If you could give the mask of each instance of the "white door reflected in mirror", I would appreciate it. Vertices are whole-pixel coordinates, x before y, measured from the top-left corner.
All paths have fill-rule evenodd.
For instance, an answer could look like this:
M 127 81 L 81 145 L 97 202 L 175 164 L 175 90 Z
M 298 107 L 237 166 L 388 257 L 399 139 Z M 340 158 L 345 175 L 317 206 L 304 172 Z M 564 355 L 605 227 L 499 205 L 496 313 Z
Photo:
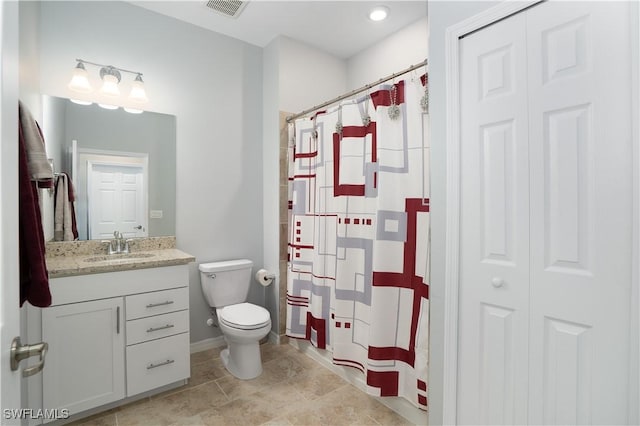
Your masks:
M 98 163 L 89 162 L 87 167 L 88 187 L 88 215 L 89 239 L 106 239 L 111 237 L 115 231 L 121 232 L 125 238 L 144 237 L 148 236 L 146 223 L 147 213 L 147 207 L 145 189 L 145 170 L 143 165 Z

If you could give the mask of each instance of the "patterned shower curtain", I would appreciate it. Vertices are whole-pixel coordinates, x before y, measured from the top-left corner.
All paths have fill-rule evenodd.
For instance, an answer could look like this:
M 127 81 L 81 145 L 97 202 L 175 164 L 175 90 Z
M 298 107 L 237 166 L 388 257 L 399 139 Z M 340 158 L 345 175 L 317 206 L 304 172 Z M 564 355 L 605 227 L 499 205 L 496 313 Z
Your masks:
M 367 95 L 297 121 L 289 126 L 289 254 L 287 292 L 287 336 L 308 340 L 317 348 L 331 351 L 333 363 L 358 369 L 364 372 L 369 393 L 378 396 L 402 396 L 424 410 L 427 406 L 427 381 L 429 314 L 429 155 L 426 75 L 378 87 Z

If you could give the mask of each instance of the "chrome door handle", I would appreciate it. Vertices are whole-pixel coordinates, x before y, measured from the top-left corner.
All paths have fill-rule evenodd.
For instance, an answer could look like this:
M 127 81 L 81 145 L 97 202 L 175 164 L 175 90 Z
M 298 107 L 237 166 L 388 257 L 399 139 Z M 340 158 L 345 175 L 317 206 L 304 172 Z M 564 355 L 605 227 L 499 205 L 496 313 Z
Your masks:
M 133 229 L 142 230 L 143 226 L 142 228 L 142 225 L 138 225 L 138 226 L 133 227 Z
M 166 301 L 164 302 L 152 304 L 148 304 L 147 303 L 146 308 L 150 308 L 167 305 L 172 304 L 175 302 L 173 301 Z
M 151 364 L 147 366 L 147 370 L 171 364 L 175 362 L 175 360 L 169 359 L 165 361 L 157 364 L 155 364 L 151 363 Z
M 154 328 L 150 328 L 146 330 L 147 332 L 148 333 L 162 330 L 172 328 L 175 326 L 172 324 L 167 324 L 167 325 L 159 327 Z
M 19 337 L 15 337 L 11 345 L 10 364 L 11 370 L 15 371 L 18 369 L 20 361 L 29 357 L 39 355 L 41 361 L 34 366 L 24 369 L 22 373 L 23 377 L 29 377 L 39 372 L 44 368 L 46 355 L 48 348 L 48 343 L 42 342 L 31 345 L 22 345 Z

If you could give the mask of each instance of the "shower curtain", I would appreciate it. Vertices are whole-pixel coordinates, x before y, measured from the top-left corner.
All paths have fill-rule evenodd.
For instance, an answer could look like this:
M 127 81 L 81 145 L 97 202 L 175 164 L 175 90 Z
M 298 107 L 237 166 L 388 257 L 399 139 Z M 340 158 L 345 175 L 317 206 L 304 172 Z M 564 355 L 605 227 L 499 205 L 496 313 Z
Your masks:
M 287 336 L 308 340 L 317 348 L 331 351 L 334 364 L 356 368 L 364 373 L 369 393 L 378 396 L 401 396 L 423 410 L 427 407 L 428 324 L 429 306 L 429 156 L 426 75 L 380 86 L 364 96 L 295 122 L 289 126 L 289 255 L 287 282 Z

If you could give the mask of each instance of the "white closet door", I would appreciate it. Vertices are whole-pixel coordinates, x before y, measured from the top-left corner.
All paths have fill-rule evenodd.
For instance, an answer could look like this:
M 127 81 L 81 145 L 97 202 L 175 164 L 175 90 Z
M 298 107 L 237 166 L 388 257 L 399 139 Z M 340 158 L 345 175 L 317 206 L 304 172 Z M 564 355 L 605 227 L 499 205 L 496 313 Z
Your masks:
M 529 418 L 532 424 L 626 424 L 628 391 L 632 221 L 632 186 L 631 101 L 629 2 L 548 2 L 527 11 L 529 80 L 531 203 L 530 405 Z
M 458 368 L 458 422 L 462 424 L 523 424 L 527 418 L 529 263 L 529 182 L 527 132 L 527 84 L 525 16 L 520 14 L 486 28 L 463 39 L 460 46 L 461 75 L 460 88 L 461 114 L 461 236 Z

